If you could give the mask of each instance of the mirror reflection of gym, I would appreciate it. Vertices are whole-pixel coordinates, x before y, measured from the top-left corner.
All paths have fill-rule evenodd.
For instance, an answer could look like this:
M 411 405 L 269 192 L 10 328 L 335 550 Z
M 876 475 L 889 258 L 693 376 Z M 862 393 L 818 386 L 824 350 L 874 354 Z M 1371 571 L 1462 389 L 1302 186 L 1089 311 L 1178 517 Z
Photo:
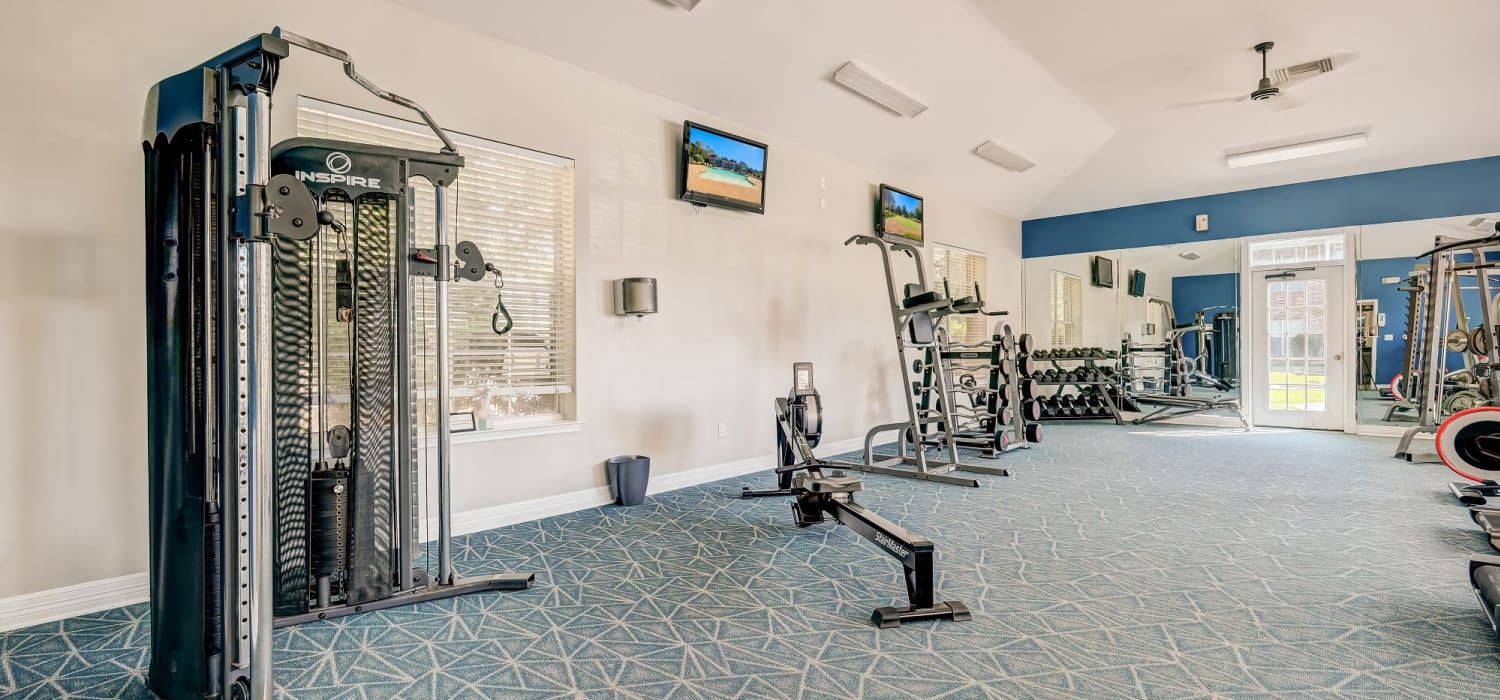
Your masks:
M 1420 423 L 1420 397 L 1427 387 L 1419 385 L 1425 357 L 1424 349 L 1434 343 L 1443 350 L 1435 356 L 1442 379 L 1432 405 L 1434 413 L 1429 423 L 1488 401 L 1493 394 L 1487 378 L 1476 376 L 1475 367 L 1486 357 L 1478 274 L 1483 270 L 1489 277 L 1491 316 L 1500 318 L 1500 260 L 1495 248 L 1487 248 L 1482 263 L 1475 269 L 1473 252 L 1465 245 L 1451 253 L 1437 310 L 1428 307 L 1433 301 L 1432 256 L 1418 257 L 1442 242 L 1469 241 L 1494 234 L 1500 214 L 1489 214 L 1363 226 L 1357 235 L 1357 297 L 1354 303 L 1355 333 L 1357 420 L 1361 425 L 1407 427 Z M 1434 337 L 1426 332 L 1424 319 L 1431 310 L 1439 315 Z
M 1239 243 L 1223 240 L 1026 259 L 1024 268 L 1028 319 L 1041 319 L 1028 325 L 1043 347 L 1036 364 L 1051 401 L 1060 404 L 1054 415 L 1080 402 L 1087 404 L 1097 390 L 1085 381 L 1100 373 L 1108 380 L 1103 391 L 1119 391 L 1112 403 L 1124 422 L 1141 423 L 1200 415 L 1223 416 L 1233 424 L 1245 425 L 1240 408 L 1239 308 Z M 1114 416 L 1101 412 L 1084 418 L 1108 419 Z

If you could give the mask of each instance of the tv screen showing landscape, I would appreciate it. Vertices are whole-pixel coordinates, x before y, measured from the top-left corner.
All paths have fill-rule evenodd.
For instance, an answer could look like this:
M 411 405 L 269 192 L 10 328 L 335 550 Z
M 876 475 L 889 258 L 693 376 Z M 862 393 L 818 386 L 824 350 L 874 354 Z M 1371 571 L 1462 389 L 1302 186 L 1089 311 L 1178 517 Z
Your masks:
M 764 212 L 764 190 L 767 146 L 687 121 L 684 130 L 684 162 L 681 198 L 698 204 L 718 206 L 760 213 Z
M 886 185 L 881 185 L 877 229 L 882 235 L 895 237 L 920 245 L 923 240 L 923 202 L 922 198 Z

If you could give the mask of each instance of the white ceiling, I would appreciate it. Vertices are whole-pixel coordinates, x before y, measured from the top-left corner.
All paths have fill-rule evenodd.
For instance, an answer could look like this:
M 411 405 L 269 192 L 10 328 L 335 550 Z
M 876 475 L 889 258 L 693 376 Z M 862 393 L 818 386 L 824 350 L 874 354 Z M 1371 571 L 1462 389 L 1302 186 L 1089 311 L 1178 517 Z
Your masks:
M 949 192 L 1018 218 L 1036 207 L 1110 136 L 1112 129 L 1095 111 L 1050 77 L 1033 59 L 1016 47 L 967 2 L 890 0 L 705 0 L 690 13 L 658 0 L 397 0 L 403 4 L 774 135 L 771 145 L 788 139 L 878 171 L 897 187 L 906 179 Z M 856 60 L 921 97 L 931 108 L 913 120 L 898 117 L 831 82 L 831 74 L 848 60 Z M 974 148 L 993 137 L 1038 164 L 1024 174 L 1010 173 L 972 154 Z
M 1110 120 L 1119 132 L 1029 215 L 1045 216 L 1326 178 L 1500 153 L 1500 133 L 1492 117 L 1500 108 L 1500 91 L 1494 88 L 1500 53 L 1492 28 L 1500 25 L 1500 3 L 1493 0 L 1249 0 L 1226 2 L 1195 0 L 1072 0 L 1065 5 L 1031 0 L 973 0 L 998 27 Z M 1303 105 L 1283 112 L 1249 102 L 1172 110 L 1167 106 L 1251 92 L 1260 74 L 1259 58 L 1249 47 L 1262 40 L 1275 40 L 1271 69 L 1347 51 L 1359 55 L 1347 72 L 1336 71 L 1290 89 Z M 1222 163 L 1227 153 L 1342 134 L 1369 128 L 1370 146 L 1361 150 L 1296 161 L 1231 170 Z
M 1019 0 L 705 0 L 690 13 L 658 0 L 396 0 L 404 4 L 773 135 L 773 143 L 789 139 L 879 171 L 895 184 L 907 179 L 943 189 L 1017 218 L 1032 218 L 1483 156 L 1500 153 L 1500 90 L 1493 87 L 1500 51 L 1491 28 L 1500 25 L 1500 0 L 1241 0 L 1233 3 L 1198 0 L 1071 0 L 1067 4 Z M 1290 89 L 1303 106 L 1281 112 L 1250 102 L 1177 109 L 1169 106 L 1250 92 L 1259 76 L 1258 58 L 1248 47 L 1261 40 L 1276 40 L 1272 69 L 1345 51 L 1359 56 L 1349 67 Z M 915 119 L 898 118 L 831 83 L 831 72 L 853 58 L 921 96 L 932 108 Z M 1230 171 L 1222 162 L 1226 153 L 1369 129 L 1368 149 Z M 1039 164 L 1024 174 L 1009 173 L 971 155 L 973 147 L 992 137 Z M 692 36 L 713 36 L 721 44 L 750 48 L 742 53 L 695 51 Z
M 1500 214 L 1493 213 L 1362 226 L 1360 230 L 1358 256 L 1360 260 L 1413 256 L 1432 248 L 1438 235 L 1456 239 L 1472 239 L 1494 234 L 1493 222 L 1500 219 Z M 1490 223 L 1476 228 L 1469 225 L 1477 219 L 1487 219 Z
M 1239 271 L 1239 258 L 1240 240 L 1224 239 L 1121 250 L 1122 266 L 1128 269 L 1140 269 L 1164 279 L 1183 276 L 1233 273 Z M 1192 252 L 1200 257 L 1195 260 L 1185 260 L 1180 255 Z

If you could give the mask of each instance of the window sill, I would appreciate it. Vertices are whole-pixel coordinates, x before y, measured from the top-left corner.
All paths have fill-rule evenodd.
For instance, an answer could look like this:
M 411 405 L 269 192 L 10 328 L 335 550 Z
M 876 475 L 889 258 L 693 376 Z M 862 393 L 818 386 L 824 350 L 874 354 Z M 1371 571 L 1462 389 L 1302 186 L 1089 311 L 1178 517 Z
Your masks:
M 559 421 L 535 425 L 518 426 L 509 428 L 451 434 L 450 442 L 455 445 L 478 443 L 577 432 L 581 431 L 583 423 L 579 421 Z

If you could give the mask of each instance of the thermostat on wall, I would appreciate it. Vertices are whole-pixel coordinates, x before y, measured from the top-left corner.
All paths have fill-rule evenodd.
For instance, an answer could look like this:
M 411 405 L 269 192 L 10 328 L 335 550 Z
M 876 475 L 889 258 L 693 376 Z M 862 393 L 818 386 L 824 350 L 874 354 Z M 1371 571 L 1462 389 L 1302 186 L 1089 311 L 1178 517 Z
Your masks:
M 1208 218 L 1208 214 L 1198 214 L 1195 219 L 1195 232 L 1205 232 L 1209 230 Z

